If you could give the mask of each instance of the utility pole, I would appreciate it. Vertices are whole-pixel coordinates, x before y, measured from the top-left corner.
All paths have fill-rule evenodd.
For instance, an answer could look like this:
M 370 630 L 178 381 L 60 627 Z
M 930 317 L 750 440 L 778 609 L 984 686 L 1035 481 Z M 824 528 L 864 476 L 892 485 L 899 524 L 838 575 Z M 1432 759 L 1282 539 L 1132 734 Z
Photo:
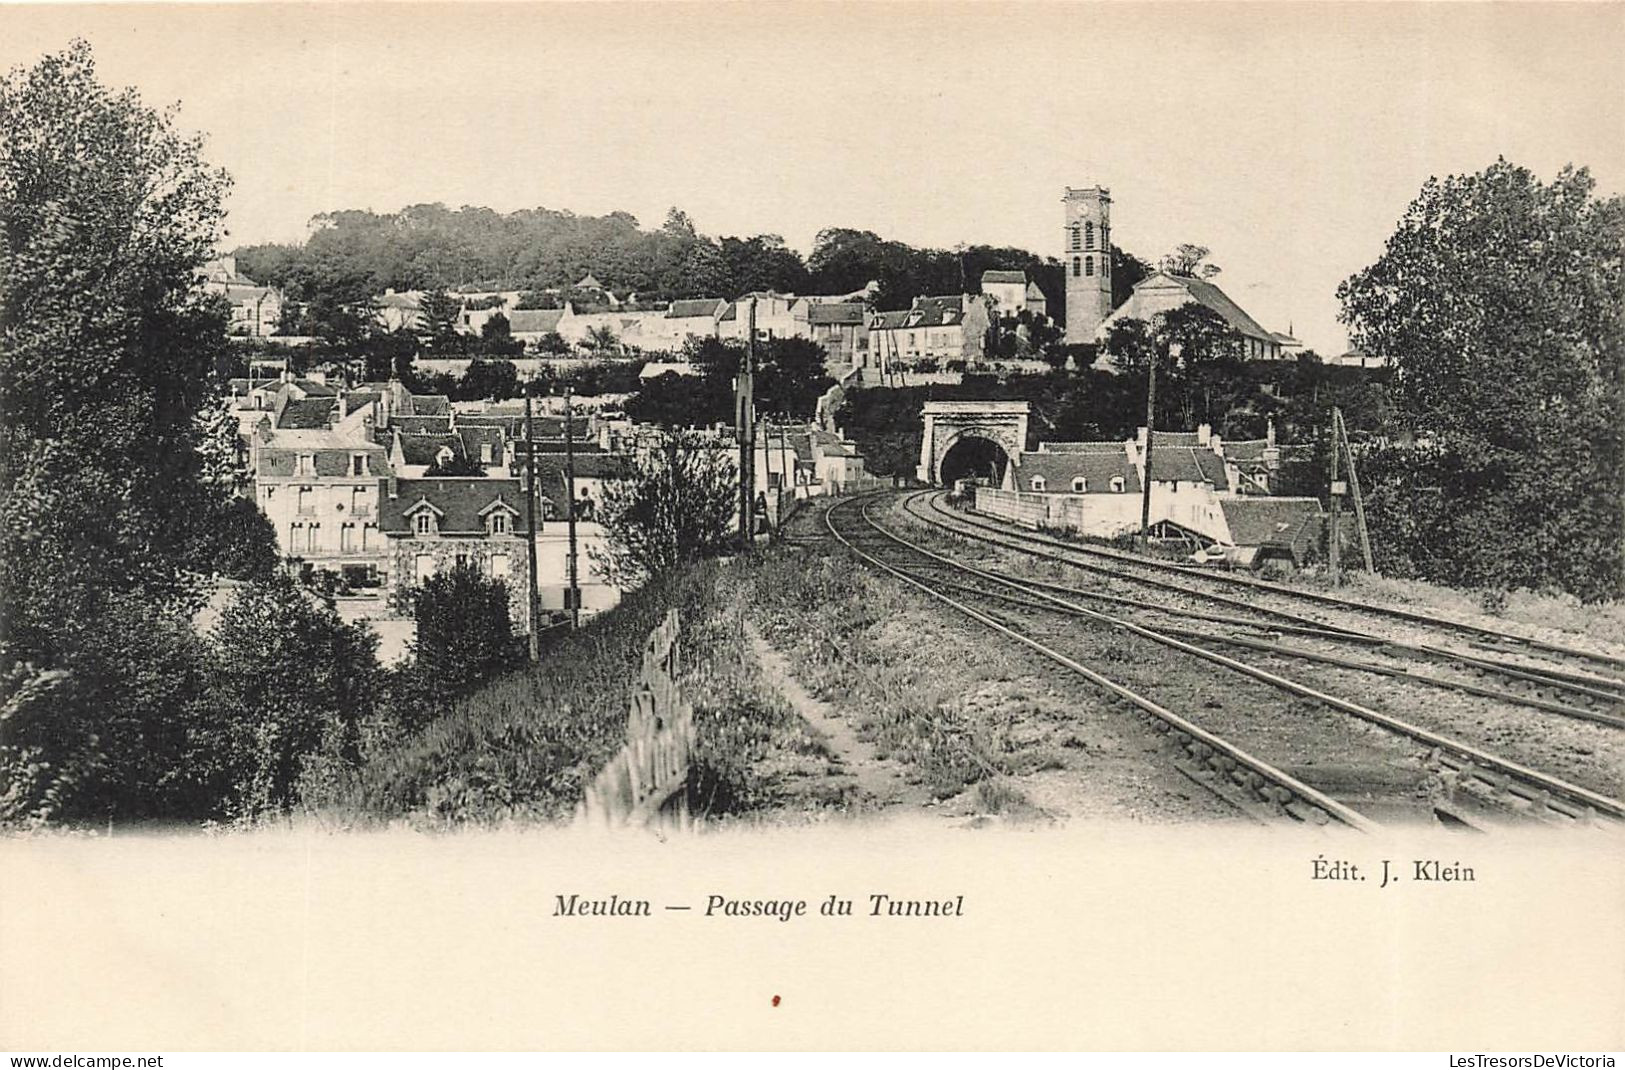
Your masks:
M 742 547 L 747 553 L 753 545 L 754 527 L 754 424 L 753 383 L 756 343 L 756 298 L 752 295 L 748 311 L 746 352 L 744 362 L 736 384 L 736 421 L 740 453 L 740 535 Z
M 527 488 L 527 516 L 528 534 L 527 541 L 528 579 L 527 598 L 529 631 L 528 646 L 529 658 L 534 663 L 539 661 L 539 625 L 537 540 L 538 530 L 536 519 L 536 469 L 532 414 L 531 384 L 527 382 L 525 394 L 525 425 Z
M 1139 544 L 1141 553 L 1149 553 L 1149 536 L 1152 478 L 1152 460 L 1154 437 L 1157 354 L 1154 349 L 1150 361 L 1147 400 L 1146 425 L 1146 440 L 1144 450 L 1142 480 L 1142 512 Z
M 565 434 L 565 471 L 568 503 L 567 520 L 568 541 L 567 568 L 568 583 L 567 596 L 572 629 L 578 628 L 580 621 L 580 592 L 578 578 L 577 534 L 575 482 L 574 481 L 571 387 L 567 382 L 564 388 Z
M 1366 571 L 1370 576 L 1375 574 L 1373 555 L 1363 505 L 1363 496 L 1354 461 L 1345 422 L 1339 408 L 1333 407 L 1339 438 L 1347 465 L 1348 479 L 1355 511 L 1363 559 Z
M 1333 406 L 1329 438 L 1331 447 L 1329 487 L 1330 528 L 1328 538 L 1328 561 L 1330 578 L 1334 585 L 1341 585 L 1340 558 L 1340 528 L 1341 498 L 1345 487 L 1339 479 L 1338 409 Z

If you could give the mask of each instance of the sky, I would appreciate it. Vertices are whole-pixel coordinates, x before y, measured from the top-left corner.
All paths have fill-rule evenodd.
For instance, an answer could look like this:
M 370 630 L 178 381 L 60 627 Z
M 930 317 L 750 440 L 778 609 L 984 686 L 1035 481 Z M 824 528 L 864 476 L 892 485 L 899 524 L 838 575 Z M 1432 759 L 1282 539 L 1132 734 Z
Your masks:
M 81 35 L 92 44 L 104 82 L 137 87 L 148 105 L 181 104 L 180 126 L 207 133 L 207 156 L 233 174 L 226 245 L 301 240 L 312 215 L 346 207 L 391 212 L 411 203 L 630 212 L 651 228 L 676 204 L 710 236 L 776 233 L 805 254 L 824 226 L 856 227 L 919 246 L 1012 245 L 1059 256 L 1064 187 L 1101 184 L 1111 189 L 1115 243 L 1152 262 L 1183 241 L 1210 247 L 1221 287 L 1271 330 L 1288 330 L 1324 354 L 1346 349 L 1335 287 L 1375 258 L 1427 177 L 1480 170 L 1502 155 L 1548 179 L 1567 163 L 1589 165 L 1603 195 L 1625 187 L 1625 4 L 1136 4 L 735 3 L 630 5 L 584 2 L 553 5 L 498 3 L 0 5 L 0 69 L 29 64 Z

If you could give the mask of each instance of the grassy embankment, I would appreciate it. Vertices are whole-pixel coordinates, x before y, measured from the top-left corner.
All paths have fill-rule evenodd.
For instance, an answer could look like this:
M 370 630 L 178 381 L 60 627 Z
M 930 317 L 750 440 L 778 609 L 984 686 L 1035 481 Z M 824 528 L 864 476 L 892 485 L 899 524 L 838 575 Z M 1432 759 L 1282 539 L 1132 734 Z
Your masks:
M 550 642 L 539 665 L 510 673 L 473 694 L 411 738 L 368 753 L 358 773 L 319 810 L 323 820 L 363 824 L 401 820 L 420 827 L 568 821 L 584 787 L 623 744 L 628 705 L 647 636 L 671 606 L 677 606 L 682 625 L 679 649 L 681 684 L 695 709 L 699 746 L 690 800 L 697 808 L 727 815 L 772 806 L 772 779 L 761 771 L 768 764 L 781 771 L 803 764 L 820 765 L 822 748 L 780 696 L 764 681 L 744 639 L 741 614 L 733 604 L 728 565 L 712 562 L 630 595 L 621 606 Z
M 691 806 L 718 819 L 806 819 L 867 804 L 836 776 L 837 758 L 764 675 L 745 634 L 745 615 L 789 660 L 800 683 L 843 713 L 880 756 L 894 761 L 922 798 L 946 799 L 971 790 L 964 807 L 970 812 L 1020 814 L 1029 809 L 1011 777 L 1066 765 L 1066 741 L 1054 735 L 1062 720 L 1008 656 L 982 648 L 950 623 L 938 623 L 918 596 L 847 561 L 778 545 L 743 561 L 709 563 L 629 596 L 621 606 L 550 643 L 539 666 L 516 671 L 479 690 L 411 738 L 369 752 L 360 770 L 318 809 L 321 821 L 362 825 L 400 821 L 422 828 L 568 821 L 586 783 L 622 744 L 628 701 L 646 636 L 670 606 L 677 606 L 683 627 L 679 650 L 683 688 L 695 708 L 699 745 L 690 792 Z

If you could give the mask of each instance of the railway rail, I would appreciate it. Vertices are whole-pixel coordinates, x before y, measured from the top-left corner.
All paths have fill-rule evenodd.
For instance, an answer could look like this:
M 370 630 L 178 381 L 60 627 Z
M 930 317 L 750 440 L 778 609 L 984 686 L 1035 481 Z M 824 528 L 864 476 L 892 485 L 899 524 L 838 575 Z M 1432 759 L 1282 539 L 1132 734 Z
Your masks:
M 1018 533 L 1032 542 L 1066 549 L 1077 554 L 1171 575 L 1178 575 L 1320 605 L 1346 612 L 1361 613 L 1429 628 L 1457 633 L 1491 648 L 1539 651 L 1595 666 L 1601 670 L 1625 668 L 1625 657 L 1424 613 L 1296 587 L 1229 572 L 1221 572 L 1193 564 L 1171 562 L 1104 547 L 1078 543 L 1027 532 Z M 950 514 L 966 525 L 1004 534 L 1017 534 L 1008 526 L 962 514 Z M 920 496 L 930 495 L 932 509 L 947 514 L 940 504 L 945 494 L 939 492 L 920 492 Z M 1608 681 L 1625 689 L 1625 680 Z
M 1586 822 L 1625 819 L 1625 803 L 1441 733 L 1198 645 L 1219 638 L 1193 629 L 1154 628 L 1105 613 L 1048 589 L 1058 586 L 1010 576 L 955 559 L 910 540 L 878 523 L 870 511 L 883 498 L 872 496 L 841 502 L 824 513 L 830 534 L 868 564 L 890 574 L 997 633 L 1015 641 L 1136 707 L 1163 731 L 1171 732 L 1188 754 L 1228 787 L 1239 785 L 1274 812 L 1316 822 L 1331 820 L 1366 830 L 1378 825 L 1372 818 L 1258 754 L 1181 715 L 1074 658 L 1043 636 L 1032 614 L 1047 613 L 1085 619 L 1182 653 L 1372 726 L 1393 737 L 1424 748 L 1430 760 L 1464 790 L 1461 800 L 1447 799 L 1434 810 L 1440 819 L 1472 825 L 1486 806 L 1527 816 Z M 1280 653 L 1273 644 L 1253 640 L 1239 645 L 1272 653 Z M 988 608 L 989 601 L 1006 608 Z
M 1310 617 L 1291 611 L 1207 589 L 1167 577 L 1167 570 L 1189 579 L 1193 574 L 1182 567 L 1080 545 L 971 518 L 943 508 L 938 492 L 917 492 L 904 500 L 904 507 L 917 518 L 964 538 L 1025 553 L 1125 583 L 1228 607 L 1271 620 L 1271 629 L 1445 664 L 1512 682 L 1534 692 L 1524 704 L 1543 706 L 1553 712 L 1625 727 L 1625 680 L 1550 665 L 1510 659 L 1504 649 L 1491 656 L 1430 642 L 1410 640 Z M 1193 579 L 1261 585 L 1271 596 L 1300 594 L 1296 589 L 1223 574 L 1199 573 Z M 1118 603 L 1180 616 L 1178 607 L 1119 597 Z M 1220 618 L 1209 612 L 1199 612 L 1197 618 L 1234 626 L 1259 627 L 1261 622 L 1238 617 Z M 1064 588 L 1070 596 L 1107 598 L 1098 592 Z M 1350 602 L 1358 611 L 1380 615 L 1384 608 Z M 1562 694 L 1567 703 L 1549 702 L 1543 694 Z M 1150 575 L 1124 571 L 1123 565 L 1146 568 Z M 1458 621 L 1433 622 L 1448 630 L 1457 628 Z M 1510 701 L 1519 693 L 1502 690 L 1498 693 Z M 1318 602 L 1324 597 L 1317 592 L 1303 592 Z M 1414 614 L 1397 611 L 1407 623 Z M 925 498 L 926 512 L 915 508 Z

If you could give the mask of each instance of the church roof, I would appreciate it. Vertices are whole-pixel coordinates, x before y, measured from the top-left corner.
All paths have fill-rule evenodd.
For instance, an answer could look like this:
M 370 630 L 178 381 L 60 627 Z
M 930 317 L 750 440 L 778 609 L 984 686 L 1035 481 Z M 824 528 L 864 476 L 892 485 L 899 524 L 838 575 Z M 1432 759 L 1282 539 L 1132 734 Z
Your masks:
M 1135 290 L 1150 286 L 1165 286 L 1171 283 L 1182 287 L 1194 302 L 1204 305 L 1220 315 L 1233 328 L 1245 336 L 1269 342 L 1275 341 L 1274 336 L 1259 324 L 1216 285 L 1205 280 L 1158 271 L 1136 284 Z

